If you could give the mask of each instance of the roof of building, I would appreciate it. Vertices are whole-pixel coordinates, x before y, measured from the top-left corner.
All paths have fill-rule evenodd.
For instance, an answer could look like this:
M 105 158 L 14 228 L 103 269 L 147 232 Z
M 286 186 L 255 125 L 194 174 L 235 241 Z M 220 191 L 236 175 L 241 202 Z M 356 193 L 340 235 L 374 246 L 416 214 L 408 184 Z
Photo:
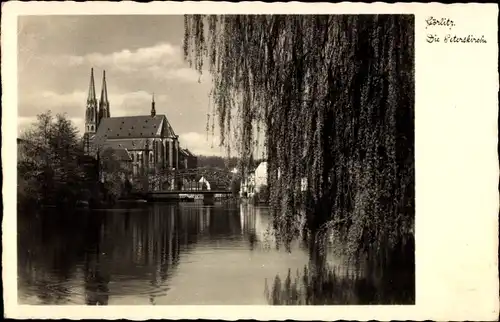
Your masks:
M 167 138 L 170 137 L 176 137 L 176 135 L 168 121 L 165 115 L 158 115 L 154 116 L 148 115 L 143 116 L 137 116 L 117 117 L 103 118 L 97 130 L 95 137 L 95 144 L 101 144 L 110 139 L 146 138 L 161 137 Z
M 182 156 L 187 157 L 195 157 L 193 153 L 187 149 L 181 149 L 183 148 L 179 149 L 179 152 Z
M 109 139 L 111 140 L 106 140 L 101 146 L 103 150 L 108 148 L 117 149 L 137 150 L 141 150 L 145 149 L 147 139 Z M 152 148 L 151 145 L 150 148 Z
M 265 161 L 261 162 L 260 162 L 258 166 L 253 170 L 256 171 L 259 169 L 264 170 L 262 171 L 267 171 L 267 162 Z
M 196 156 L 190 151 L 190 150 L 186 148 L 187 149 L 183 149 L 184 151 L 187 155 L 187 156 L 192 157 Z

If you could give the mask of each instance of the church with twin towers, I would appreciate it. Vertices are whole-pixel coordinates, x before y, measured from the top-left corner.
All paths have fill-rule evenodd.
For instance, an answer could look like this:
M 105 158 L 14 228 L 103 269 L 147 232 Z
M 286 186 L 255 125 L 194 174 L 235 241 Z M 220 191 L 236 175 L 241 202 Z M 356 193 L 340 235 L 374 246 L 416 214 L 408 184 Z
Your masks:
M 108 95 L 105 70 L 103 72 L 100 99 L 97 100 L 94 77 L 94 70 L 92 67 L 91 71 L 85 115 L 84 150 L 88 155 L 97 156 L 107 150 L 111 149 L 121 162 L 125 162 L 135 175 L 143 173 L 144 169 L 183 169 L 196 167 L 196 157 L 187 149 L 182 149 L 179 144 L 179 137 L 174 131 L 165 114 L 157 114 L 154 98 L 153 94 L 149 115 L 125 116 L 111 116 L 111 107 Z

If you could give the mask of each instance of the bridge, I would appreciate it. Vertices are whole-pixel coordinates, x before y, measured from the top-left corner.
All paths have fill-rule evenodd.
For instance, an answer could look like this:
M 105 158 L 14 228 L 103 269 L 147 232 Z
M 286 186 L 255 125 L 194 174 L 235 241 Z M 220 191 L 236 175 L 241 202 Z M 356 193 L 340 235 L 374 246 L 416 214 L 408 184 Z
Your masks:
M 194 200 L 196 196 L 202 197 L 204 203 L 209 204 L 213 203 L 216 196 L 229 196 L 232 194 L 231 187 L 231 182 L 234 174 L 228 170 L 222 169 L 205 167 L 201 168 L 183 169 L 174 171 L 162 170 L 151 173 L 148 177 L 148 184 L 147 188 L 132 194 L 133 197 L 150 201 L 165 200 Z
M 167 195 L 188 194 L 197 195 L 218 194 L 230 194 L 233 192 L 226 190 L 168 190 L 160 191 L 162 190 L 158 191 L 152 191 L 146 192 L 146 194 Z
M 150 186 L 149 191 L 156 191 L 160 190 L 167 191 L 177 190 L 181 191 L 186 190 L 230 190 L 231 181 L 234 175 L 233 173 L 225 169 L 204 167 L 202 168 L 198 168 L 174 170 L 161 170 L 151 174 L 150 177 Z

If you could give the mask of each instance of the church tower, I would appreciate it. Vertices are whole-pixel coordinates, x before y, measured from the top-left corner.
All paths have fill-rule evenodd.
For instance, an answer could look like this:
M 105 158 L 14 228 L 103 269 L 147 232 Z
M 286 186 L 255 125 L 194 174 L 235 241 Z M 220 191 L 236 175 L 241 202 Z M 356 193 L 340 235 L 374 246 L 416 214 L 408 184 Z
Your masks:
M 96 97 L 94 80 L 93 67 L 91 70 L 91 74 L 88 95 L 86 107 L 85 126 L 85 133 L 91 134 L 96 132 L 97 128 L 97 101 Z
M 102 84 L 101 95 L 99 103 L 99 107 L 97 125 L 98 127 L 101 120 L 101 119 L 110 117 L 110 113 L 108 97 L 107 92 L 106 78 L 105 71 L 103 71 L 103 79 Z
M 91 136 L 96 133 L 97 127 L 97 102 L 95 90 L 94 78 L 93 71 L 92 67 L 91 73 L 88 95 L 86 106 L 85 121 L 85 132 L 83 137 L 84 143 L 84 150 L 86 154 L 90 153 L 90 144 Z
M 156 113 L 155 107 L 154 94 L 153 92 L 152 99 L 151 112 L 151 116 L 154 117 L 155 117 Z

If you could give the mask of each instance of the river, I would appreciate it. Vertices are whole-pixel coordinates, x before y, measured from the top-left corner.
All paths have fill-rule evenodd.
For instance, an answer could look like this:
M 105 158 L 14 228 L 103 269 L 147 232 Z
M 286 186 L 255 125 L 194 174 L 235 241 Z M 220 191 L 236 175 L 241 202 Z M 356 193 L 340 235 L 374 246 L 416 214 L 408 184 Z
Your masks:
M 211 304 L 219 305 L 316 304 L 414 304 L 414 264 L 401 266 L 397 269 L 385 271 L 348 260 L 340 255 L 328 254 L 326 264 L 329 269 L 315 267 L 311 262 L 309 254 L 310 248 L 299 242 L 292 244 L 290 250 L 276 247 L 270 227 L 271 220 L 268 208 L 245 205 L 224 205 L 206 206 L 196 203 L 166 204 L 157 203 L 129 206 L 119 206 L 114 209 L 95 211 L 75 211 L 63 213 L 55 211 L 20 213 L 18 217 L 18 304 L 135 305 L 194 305 Z

